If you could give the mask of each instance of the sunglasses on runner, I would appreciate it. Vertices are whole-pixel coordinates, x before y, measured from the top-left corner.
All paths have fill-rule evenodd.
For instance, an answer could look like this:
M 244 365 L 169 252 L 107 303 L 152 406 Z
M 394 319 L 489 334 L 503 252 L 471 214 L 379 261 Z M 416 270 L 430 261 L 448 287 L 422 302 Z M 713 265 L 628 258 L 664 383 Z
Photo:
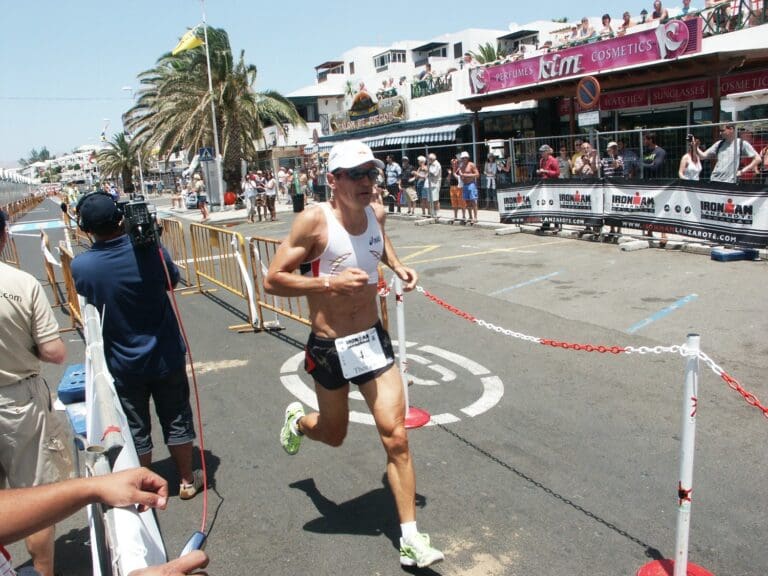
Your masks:
M 355 168 L 351 169 L 340 170 L 335 173 L 339 175 L 344 174 L 350 179 L 354 181 L 358 181 L 366 177 L 368 177 L 371 182 L 376 182 L 379 173 L 377 168 Z

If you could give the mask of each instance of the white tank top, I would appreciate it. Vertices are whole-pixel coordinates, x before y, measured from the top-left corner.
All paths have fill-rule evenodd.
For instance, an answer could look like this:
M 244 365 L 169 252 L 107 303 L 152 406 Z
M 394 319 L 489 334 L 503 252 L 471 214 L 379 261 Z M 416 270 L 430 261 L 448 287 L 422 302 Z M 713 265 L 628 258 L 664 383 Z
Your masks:
M 368 284 L 376 284 L 378 280 L 377 268 L 383 254 L 383 236 L 372 206 L 366 206 L 367 226 L 365 231 L 359 235 L 352 235 L 343 227 L 334 214 L 331 207 L 326 201 L 319 204 L 324 213 L 327 225 L 327 244 L 325 249 L 319 257 L 309 263 L 310 269 L 307 274 L 314 277 L 339 275 L 346 268 L 360 268 L 368 274 Z
M 699 180 L 699 177 L 702 170 L 702 167 L 700 159 L 696 164 L 690 158 L 683 172 L 684 178 L 686 180 Z

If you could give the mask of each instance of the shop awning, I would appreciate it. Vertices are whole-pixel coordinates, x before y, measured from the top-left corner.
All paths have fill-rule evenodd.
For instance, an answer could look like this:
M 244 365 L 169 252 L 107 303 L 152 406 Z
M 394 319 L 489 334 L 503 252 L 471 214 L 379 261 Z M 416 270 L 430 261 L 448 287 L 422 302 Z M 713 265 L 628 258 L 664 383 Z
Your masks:
M 415 144 L 419 144 L 446 141 L 454 141 L 456 137 L 456 130 L 464 124 L 448 124 L 401 131 L 386 137 L 385 145 Z

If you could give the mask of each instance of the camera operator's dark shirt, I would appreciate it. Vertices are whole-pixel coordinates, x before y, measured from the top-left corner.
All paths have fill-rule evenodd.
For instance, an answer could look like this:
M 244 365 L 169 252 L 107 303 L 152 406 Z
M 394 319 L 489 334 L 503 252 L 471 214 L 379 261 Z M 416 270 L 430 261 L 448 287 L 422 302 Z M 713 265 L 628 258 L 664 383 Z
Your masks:
M 90 250 L 76 257 L 72 263 L 72 273 L 78 293 L 84 296 L 89 304 L 94 305 L 102 316 L 105 354 L 111 374 L 117 378 L 142 375 L 163 376 L 183 368 L 185 364 L 185 349 L 177 321 L 166 292 L 167 286 L 165 272 L 156 247 L 134 248 L 128 236 L 124 235 L 114 239 L 95 243 Z M 164 247 L 162 251 L 173 286 L 179 282 L 179 272 Z

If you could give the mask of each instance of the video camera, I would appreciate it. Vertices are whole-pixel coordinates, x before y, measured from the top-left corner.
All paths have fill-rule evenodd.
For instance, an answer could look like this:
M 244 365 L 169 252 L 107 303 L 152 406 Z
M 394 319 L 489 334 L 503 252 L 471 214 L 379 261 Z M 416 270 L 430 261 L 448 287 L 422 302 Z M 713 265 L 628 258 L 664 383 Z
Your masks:
M 162 227 L 157 220 L 157 211 L 155 206 L 146 202 L 143 196 L 137 195 L 131 200 L 118 203 L 123 213 L 123 219 L 125 231 L 129 236 L 134 247 L 144 247 L 155 246 L 159 244 L 159 239 L 162 233 Z

